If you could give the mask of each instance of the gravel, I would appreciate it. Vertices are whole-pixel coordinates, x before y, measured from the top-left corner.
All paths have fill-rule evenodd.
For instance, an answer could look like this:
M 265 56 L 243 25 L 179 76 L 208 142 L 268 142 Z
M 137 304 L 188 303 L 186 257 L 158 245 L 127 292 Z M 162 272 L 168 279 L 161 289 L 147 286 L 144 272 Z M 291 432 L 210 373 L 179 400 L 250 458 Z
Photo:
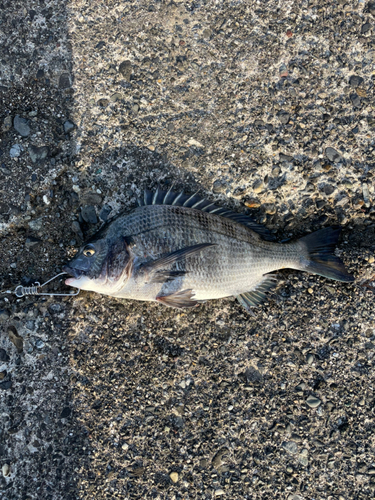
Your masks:
M 373 305 L 375 288 L 374 129 L 374 2 L 231 2 L 69 2 L 24 0 L 21 5 L 5 1 L 1 12 L 0 149 L 1 291 L 42 282 L 58 274 L 80 244 L 119 212 L 133 208 L 143 189 L 174 188 L 199 193 L 228 208 L 247 213 L 268 227 L 278 241 L 287 241 L 328 225 L 342 226 L 342 236 L 337 252 L 358 280 L 351 285 L 288 270 L 278 272 L 278 287 L 250 317 L 233 299 L 208 302 L 188 312 L 82 292 L 76 297 L 0 296 L 0 403 L 2 417 L 0 421 L 0 495 L 4 500 L 33 499 L 211 499 L 221 497 L 230 499 L 357 500 L 372 498 L 375 492 L 374 434 L 373 430 L 375 331 Z M 46 286 L 51 291 L 67 290 L 61 278 Z

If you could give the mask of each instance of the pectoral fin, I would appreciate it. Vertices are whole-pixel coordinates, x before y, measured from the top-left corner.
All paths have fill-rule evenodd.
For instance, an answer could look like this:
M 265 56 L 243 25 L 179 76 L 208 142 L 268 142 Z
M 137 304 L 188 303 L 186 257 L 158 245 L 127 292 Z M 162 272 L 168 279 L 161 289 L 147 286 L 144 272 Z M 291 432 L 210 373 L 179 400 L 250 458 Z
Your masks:
M 157 301 L 167 306 L 176 308 L 180 309 L 189 308 L 195 307 L 199 302 L 192 300 L 194 293 L 191 289 L 181 291 L 165 296 L 156 297 Z
M 203 243 L 180 249 L 163 257 L 144 264 L 139 268 L 141 272 L 145 273 L 146 282 L 151 283 L 162 283 L 166 281 L 170 281 L 180 276 L 183 276 L 187 272 L 179 270 L 172 270 L 168 269 L 174 264 L 186 257 L 193 255 L 209 247 L 214 246 L 214 244 L 208 243 Z

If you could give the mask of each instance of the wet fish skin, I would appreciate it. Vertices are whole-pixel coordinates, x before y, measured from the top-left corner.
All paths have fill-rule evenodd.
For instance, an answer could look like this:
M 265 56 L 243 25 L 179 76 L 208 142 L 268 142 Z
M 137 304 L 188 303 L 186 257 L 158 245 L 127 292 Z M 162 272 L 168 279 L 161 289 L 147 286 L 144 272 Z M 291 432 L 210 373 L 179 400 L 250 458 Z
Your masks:
M 257 233 L 245 225 L 227 217 L 189 207 L 167 204 L 146 204 L 125 215 L 121 215 L 109 223 L 86 243 L 76 256 L 64 269 L 74 277 L 65 281 L 68 285 L 117 297 L 159 302 L 175 307 L 193 307 L 200 301 L 231 296 L 243 297 L 240 301 L 245 307 L 260 303 L 273 280 L 267 274 L 282 268 L 305 270 L 343 281 L 353 281 L 352 277 L 347 273 L 341 261 L 332 254 L 340 230 L 328 228 L 291 243 L 281 244 L 263 240 Z M 95 248 L 95 254 L 91 256 L 83 255 L 87 247 Z

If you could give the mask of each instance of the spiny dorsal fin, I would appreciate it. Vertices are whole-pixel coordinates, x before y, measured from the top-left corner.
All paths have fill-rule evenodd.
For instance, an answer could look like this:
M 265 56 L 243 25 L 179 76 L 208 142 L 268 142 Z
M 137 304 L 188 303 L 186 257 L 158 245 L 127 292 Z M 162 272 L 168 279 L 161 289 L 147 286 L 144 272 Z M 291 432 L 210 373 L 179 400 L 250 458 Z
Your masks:
M 276 238 L 269 230 L 255 222 L 253 219 L 245 214 L 237 213 L 229 209 L 216 206 L 213 202 L 200 197 L 195 194 L 190 196 L 183 193 L 177 193 L 170 190 L 166 191 L 157 189 L 155 193 L 151 191 L 146 190 L 143 197 L 138 200 L 139 206 L 154 205 L 170 205 L 196 209 L 199 210 L 231 219 L 248 227 L 252 230 L 257 233 L 265 240 L 270 241 L 274 241 Z

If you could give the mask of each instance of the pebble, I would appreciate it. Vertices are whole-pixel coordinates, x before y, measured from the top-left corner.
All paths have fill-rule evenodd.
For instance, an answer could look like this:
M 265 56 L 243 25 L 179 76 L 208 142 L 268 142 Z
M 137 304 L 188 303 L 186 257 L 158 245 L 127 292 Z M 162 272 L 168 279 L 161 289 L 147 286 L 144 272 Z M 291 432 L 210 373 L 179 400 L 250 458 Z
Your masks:
M 220 489 L 216 489 L 218 490 L 215 490 L 215 496 L 221 496 L 225 494 L 224 490 Z
M 42 349 L 45 345 L 45 343 L 40 339 L 36 341 L 35 346 L 38 349 Z
M 342 158 L 341 154 L 338 151 L 331 147 L 327 147 L 325 151 L 325 154 L 328 159 L 333 162 L 339 162 Z
M 68 73 L 62 73 L 59 78 L 59 89 L 66 89 L 71 87 L 71 81 L 70 74 Z
M 11 128 L 12 124 L 12 117 L 9 115 L 5 117 L 3 123 L 3 129 L 4 131 L 8 131 Z
M 47 157 L 48 153 L 48 147 L 46 146 L 39 146 L 41 147 L 31 145 L 28 149 L 29 154 L 30 158 L 33 163 L 36 163 L 43 160 Z
M 310 353 L 306 356 L 306 358 L 307 364 L 311 365 L 314 361 L 314 355 Z
M 17 349 L 18 352 L 22 352 L 23 348 L 23 337 L 20 336 L 14 326 L 9 326 L 7 331 L 9 339 L 14 345 Z
M 10 149 L 10 153 L 9 153 L 11 158 L 16 158 L 20 156 L 23 150 L 23 147 L 19 144 L 14 144 Z
M 296 454 L 298 450 L 298 447 L 296 442 L 292 441 L 287 441 L 289 442 L 284 442 L 282 445 L 284 449 L 288 452 L 292 454 Z
M 129 60 L 124 60 L 126 61 L 121 62 L 119 66 L 119 72 L 126 80 L 130 80 L 130 77 L 132 72 L 132 68 L 131 61 Z
M 34 220 L 33 220 L 28 223 L 29 228 L 33 230 L 38 231 L 42 229 L 43 225 L 43 218 L 39 218 Z
M 109 215 L 112 210 L 112 208 L 110 205 L 106 204 L 102 207 L 102 208 L 99 214 L 99 218 L 104 222 L 106 222 L 108 219 Z
M 296 494 L 292 494 L 288 496 L 288 500 L 305 500 L 303 499 L 305 498 L 300 495 Z
M 73 221 L 71 228 L 72 228 L 73 232 L 75 232 L 80 239 L 83 240 L 84 238 L 80 225 L 78 221 Z
M 129 445 L 126 443 L 124 443 L 121 448 L 122 448 L 123 451 L 127 451 L 129 449 Z
M 35 247 L 37 245 L 41 243 L 41 240 L 37 238 L 31 236 L 27 238 L 25 242 L 25 246 L 29 248 Z
M 284 111 L 280 111 L 277 116 L 282 124 L 287 124 L 289 122 L 290 118 L 290 114 L 288 112 Z
M 368 186 L 365 182 L 362 186 L 363 198 L 366 207 L 370 207 L 370 203 L 369 192 Z
M 74 123 L 69 120 L 68 120 L 63 124 L 64 132 L 67 133 L 68 133 L 74 129 L 75 127 Z
M 177 472 L 172 472 L 170 475 L 171 480 L 175 483 L 177 483 L 179 478 L 179 476 Z
M 93 192 L 87 192 L 82 196 L 82 200 L 81 201 L 82 205 L 99 205 L 102 201 L 102 197 L 100 194 Z
M 0 361 L 4 362 L 8 362 L 10 358 L 9 357 L 5 350 L 2 348 L 0 348 Z
M 280 153 L 279 158 L 281 162 L 289 162 L 289 163 L 293 161 L 293 156 L 291 156 L 286 154 Z
M 95 209 L 95 207 L 91 205 L 87 205 L 83 207 L 82 206 L 81 213 L 82 217 L 85 222 L 92 224 L 96 224 L 98 221 Z
M 10 468 L 9 464 L 4 464 L 2 467 L 2 473 L 4 477 L 7 477 L 10 473 Z
M 298 458 L 299 463 L 304 466 L 308 466 L 308 451 L 307 449 L 303 449 L 300 454 Z
M 5 321 L 9 319 L 10 318 L 10 314 L 6 309 L 2 309 L 1 311 L 0 309 L 0 321 Z
M 351 75 L 349 79 L 349 84 L 354 88 L 356 88 L 360 86 L 363 82 L 363 78 L 357 75 Z
M 14 129 L 23 137 L 28 137 L 30 134 L 31 130 L 27 119 L 23 118 L 18 115 L 16 115 L 13 122 Z
M 316 408 L 321 405 L 321 400 L 311 395 L 307 398 L 306 403 L 310 408 Z
M 264 185 L 262 181 L 260 180 L 256 180 L 253 185 L 253 189 L 254 193 L 259 193 L 264 190 Z

